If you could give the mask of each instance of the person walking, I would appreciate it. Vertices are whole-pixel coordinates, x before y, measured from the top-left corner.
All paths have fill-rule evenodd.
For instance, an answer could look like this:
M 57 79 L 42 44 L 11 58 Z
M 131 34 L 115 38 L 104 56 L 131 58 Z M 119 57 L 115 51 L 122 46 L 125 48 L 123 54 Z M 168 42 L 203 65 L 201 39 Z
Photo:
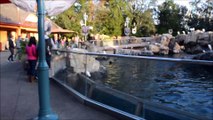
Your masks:
M 45 22 L 45 45 L 46 57 L 46 61 L 48 65 L 49 68 L 51 68 L 51 58 L 52 54 L 51 51 L 53 44 L 52 46 L 51 38 L 49 38 L 49 36 L 51 33 L 51 28 L 52 26 L 50 21 L 46 19 Z
M 14 53 L 14 49 L 15 49 L 14 43 L 12 39 L 13 39 L 13 35 L 10 35 L 9 42 L 8 40 L 9 44 L 9 49 L 11 54 L 10 55 L 8 58 L 9 63 L 10 61 L 14 61 L 13 57 Z
M 50 69 L 51 67 L 51 59 L 52 53 L 51 52 L 52 46 L 53 46 L 50 38 L 46 38 L 45 41 L 46 55 L 46 61 L 49 67 Z
M 28 45 L 26 46 L 27 60 L 28 58 L 29 68 L 28 72 L 29 78 L 29 82 L 33 82 L 35 79 L 36 73 L 35 69 L 37 61 L 38 56 L 36 48 L 36 41 L 35 37 L 30 37 Z
M 20 35 L 18 37 L 17 41 L 16 41 L 16 54 L 15 54 L 15 58 L 17 58 L 18 60 L 21 60 L 21 42 L 22 42 L 22 40 Z M 18 57 L 18 58 L 17 57 Z

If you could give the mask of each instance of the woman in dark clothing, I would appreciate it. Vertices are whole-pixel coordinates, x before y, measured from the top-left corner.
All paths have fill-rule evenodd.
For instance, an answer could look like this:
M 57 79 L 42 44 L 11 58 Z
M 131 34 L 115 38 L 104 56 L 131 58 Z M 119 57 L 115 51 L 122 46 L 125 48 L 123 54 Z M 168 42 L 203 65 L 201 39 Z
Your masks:
M 12 39 L 13 36 L 11 35 L 9 39 L 9 49 L 11 54 L 10 55 L 8 58 L 8 61 L 15 61 L 13 59 L 14 51 L 15 47 Z
M 37 61 L 38 56 L 37 54 L 36 45 L 36 41 L 35 37 L 30 37 L 30 39 L 28 45 L 27 44 L 26 49 L 27 57 L 29 65 L 29 72 L 28 70 L 29 76 L 29 81 L 32 82 L 35 80 L 35 74 L 36 76 L 35 72 L 35 69 Z
M 48 65 L 49 68 L 51 68 L 51 53 L 52 45 L 51 40 L 52 39 L 48 38 L 46 39 L 45 39 L 46 53 L 46 61 Z

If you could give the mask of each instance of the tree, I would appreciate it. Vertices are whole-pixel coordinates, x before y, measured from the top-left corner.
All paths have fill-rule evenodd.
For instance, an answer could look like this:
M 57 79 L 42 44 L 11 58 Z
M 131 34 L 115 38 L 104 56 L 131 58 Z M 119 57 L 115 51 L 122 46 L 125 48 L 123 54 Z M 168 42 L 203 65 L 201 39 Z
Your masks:
M 200 0 L 196 0 L 192 2 L 191 3 L 192 9 L 190 15 L 188 19 L 189 19 L 188 22 L 188 26 L 192 27 L 190 28 L 200 29 L 204 29 L 208 31 L 212 31 L 213 29 L 213 1 L 211 0 L 207 0 L 204 2 Z
M 185 23 L 184 21 L 187 10 L 187 8 L 185 7 L 181 7 L 173 2 L 173 0 L 166 0 L 162 5 L 158 6 L 158 16 L 159 24 L 157 26 L 158 33 L 168 33 L 169 28 L 170 29 L 173 29 L 173 35 L 176 35 L 177 33 L 177 31 L 181 31 L 186 29 L 183 27 L 185 27 L 184 23 Z
M 132 23 L 131 27 L 134 27 L 134 23 L 136 23 L 137 31 L 136 36 L 149 36 L 155 33 L 156 32 L 156 28 L 154 22 L 153 13 L 153 9 L 156 5 L 156 0 L 131 0 L 131 7 L 130 11 L 131 9 L 132 19 Z
M 88 7 L 86 3 L 85 5 L 86 1 L 87 0 L 79 0 L 80 6 L 81 4 L 81 9 L 76 11 L 75 9 L 76 9 L 74 5 L 67 10 L 61 14 L 58 15 L 54 21 L 57 24 L 61 27 L 65 29 L 67 29 L 75 31 L 79 33 L 81 33 L 81 29 L 80 20 L 84 19 L 83 18 L 83 14 L 87 11 L 88 11 Z
M 153 18 L 152 17 L 152 11 L 150 10 L 146 10 L 145 12 L 137 14 L 137 16 L 135 16 L 135 20 L 137 21 L 137 26 L 138 30 L 137 31 L 136 36 L 149 36 L 155 33 L 156 31 L 156 30 Z
M 152 17 L 152 10 L 148 8 L 150 7 L 148 6 L 152 6 L 155 0 L 151 0 L 148 2 L 144 0 L 142 0 L 146 3 L 141 2 L 141 0 L 131 0 L 131 2 L 128 1 L 130 0 L 105 0 L 99 1 L 105 4 L 98 4 L 95 6 L 90 6 L 91 2 L 87 2 L 87 0 L 79 0 L 79 4 L 81 5 L 81 9 L 79 11 L 75 9 L 74 5 L 69 9 L 63 13 L 57 16 L 56 17 L 55 22 L 60 26 L 63 28 L 73 30 L 79 32 L 77 33 L 81 33 L 81 31 L 80 20 L 83 19 L 83 15 L 85 12 L 89 14 L 89 18 L 87 22 L 88 23 L 87 25 L 93 26 L 93 30 L 89 32 L 91 32 L 95 34 L 99 33 L 100 34 L 104 34 L 112 36 L 119 36 L 124 35 L 124 25 L 126 17 L 129 17 L 130 19 L 129 27 L 134 27 L 133 24 L 135 22 L 138 29 L 136 35 L 139 36 L 148 36 L 152 34 L 156 31 L 154 24 L 154 21 Z M 137 6 L 133 10 L 133 5 Z M 143 4 L 143 8 L 142 6 L 138 4 Z
M 105 1 L 107 2 L 106 6 L 102 6 L 102 8 L 96 9 L 95 16 L 95 18 L 93 22 L 94 30 L 95 33 L 104 34 L 106 34 L 112 36 L 119 36 L 123 34 L 124 19 L 128 16 L 128 17 L 131 16 L 131 15 L 128 8 L 128 3 L 122 0 L 114 0 L 112 1 Z

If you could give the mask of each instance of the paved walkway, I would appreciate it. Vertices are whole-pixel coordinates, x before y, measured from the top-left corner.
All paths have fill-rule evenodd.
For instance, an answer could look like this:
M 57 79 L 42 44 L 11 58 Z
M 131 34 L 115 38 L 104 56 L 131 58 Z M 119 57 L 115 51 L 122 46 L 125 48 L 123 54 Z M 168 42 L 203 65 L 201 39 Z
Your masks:
M 37 116 L 39 108 L 38 97 L 38 88 L 37 83 L 28 83 L 27 78 L 26 71 L 24 71 L 21 63 L 19 62 L 12 62 L 14 63 L 7 62 L 7 57 L 9 56 L 9 52 L 0 52 L 0 120 L 28 120 Z M 50 84 L 51 100 L 51 104 L 53 111 L 57 113 L 59 115 L 59 119 L 62 120 L 115 120 L 115 118 L 111 117 L 111 116 L 91 108 L 84 105 L 79 102 L 73 97 L 55 84 L 56 83 L 52 83 Z

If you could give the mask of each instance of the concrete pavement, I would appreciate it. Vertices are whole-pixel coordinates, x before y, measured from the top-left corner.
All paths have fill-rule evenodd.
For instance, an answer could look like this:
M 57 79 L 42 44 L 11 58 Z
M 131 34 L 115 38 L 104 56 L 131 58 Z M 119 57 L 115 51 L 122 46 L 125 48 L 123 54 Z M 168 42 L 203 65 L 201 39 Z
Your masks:
M 29 83 L 27 80 L 26 70 L 25 72 L 21 62 L 7 62 L 7 57 L 9 56 L 9 52 L 0 52 L 0 120 L 26 120 L 31 119 L 37 116 L 39 108 L 38 95 L 38 83 Z M 51 82 L 50 86 L 51 100 L 51 104 L 53 111 L 59 115 L 59 120 L 117 120 L 109 115 L 91 108 L 84 105 L 79 102 L 73 97 L 57 85 Z

